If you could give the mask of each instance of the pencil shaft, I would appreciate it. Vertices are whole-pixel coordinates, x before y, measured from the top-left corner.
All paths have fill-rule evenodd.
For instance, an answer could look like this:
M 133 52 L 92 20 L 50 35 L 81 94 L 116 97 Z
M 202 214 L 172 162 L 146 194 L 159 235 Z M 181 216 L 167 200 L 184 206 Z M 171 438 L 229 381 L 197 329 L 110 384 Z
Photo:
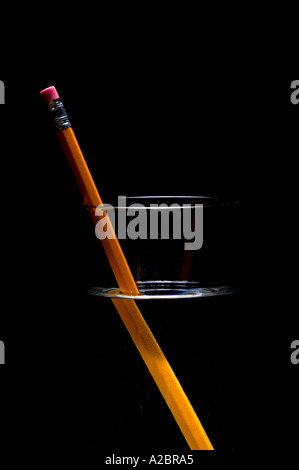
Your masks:
M 192 406 L 167 360 L 144 319 L 136 303 L 133 299 L 112 299 L 115 306 L 134 342 L 145 362 L 160 391 L 172 413 L 186 440 L 191 450 L 213 450 L 213 447 L 205 431 Z
M 95 215 L 95 208 L 102 203 L 101 199 L 89 170 L 71 126 L 67 128 L 58 131 L 58 136 L 83 197 L 85 203 L 92 206 L 91 213 L 95 225 L 99 221 L 99 217 Z M 120 289 L 123 292 L 137 295 L 139 292 L 136 284 L 131 272 L 116 235 L 114 238 L 106 238 L 101 241 Z M 110 233 L 114 232 L 110 219 L 106 217 L 106 223 L 110 225 L 108 228 Z
M 96 187 L 77 140 L 71 127 L 66 128 L 57 132 L 58 137 L 67 157 L 69 163 L 83 197 L 84 202 L 88 205 L 97 207 L 102 201 Z

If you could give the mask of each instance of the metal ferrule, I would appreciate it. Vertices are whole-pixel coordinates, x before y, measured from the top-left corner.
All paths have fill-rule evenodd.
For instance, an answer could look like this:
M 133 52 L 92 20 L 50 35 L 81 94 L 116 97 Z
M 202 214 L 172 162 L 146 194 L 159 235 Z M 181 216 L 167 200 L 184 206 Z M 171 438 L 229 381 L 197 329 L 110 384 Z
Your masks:
M 59 130 L 71 127 L 71 124 L 62 102 L 60 98 L 56 98 L 48 102 L 48 108 L 53 117 L 56 129 Z

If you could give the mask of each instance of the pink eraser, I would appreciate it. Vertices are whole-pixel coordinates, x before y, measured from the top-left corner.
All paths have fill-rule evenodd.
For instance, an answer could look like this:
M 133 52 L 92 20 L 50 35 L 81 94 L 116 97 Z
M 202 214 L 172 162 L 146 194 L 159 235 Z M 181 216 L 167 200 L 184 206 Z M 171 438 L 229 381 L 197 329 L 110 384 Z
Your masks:
M 53 86 L 49 86 L 51 87 L 46 88 L 40 92 L 40 93 L 42 97 L 45 101 L 50 101 L 54 99 L 59 98 L 59 96 L 55 87 Z

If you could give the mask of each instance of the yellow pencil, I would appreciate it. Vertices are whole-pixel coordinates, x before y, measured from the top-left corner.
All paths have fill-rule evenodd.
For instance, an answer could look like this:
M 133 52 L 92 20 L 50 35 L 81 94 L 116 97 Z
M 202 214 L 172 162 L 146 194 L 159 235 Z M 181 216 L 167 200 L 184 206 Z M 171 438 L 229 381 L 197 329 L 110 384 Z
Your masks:
M 141 313 L 134 299 L 120 299 L 114 298 L 112 301 L 124 323 L 142 357 L 175 419 L 183 434 L 191 450 L 213 450 L 213 447 L 201 423 L 174 373 Z M 48 106 L 54 118 L 59 138 L 77 182 L 85 203 L 97 207 L 102 202 L 73 131 L 69 120 L 55 87 L 49 87 L 41 92 L 43 99 L 48 102 Z M 138 289 L 116 236 L 112 238 L 107 238 L 102 241 L 105 251 L 119 287 L 122 292 L 138 295 Z M 94 222 L 98 222 L 98 217 L 91 212 Z M 108 216 L 104 221 L 109 223 Z M 112 225 L 108 230 L 113 230 Z

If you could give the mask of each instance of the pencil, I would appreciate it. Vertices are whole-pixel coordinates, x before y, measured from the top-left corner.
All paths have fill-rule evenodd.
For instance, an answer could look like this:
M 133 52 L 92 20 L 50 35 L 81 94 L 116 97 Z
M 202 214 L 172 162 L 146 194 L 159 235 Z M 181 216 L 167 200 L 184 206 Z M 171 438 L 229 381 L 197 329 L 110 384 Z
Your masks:
M 132 338 L 159 389 L 183 434 L 191 450 L 213 450 L 213 447 L 200 421 L 161 349 L 144 319 L 134 299 L 120 299 L 114 298 L 112 301 Z M 71 126 L 69 119 L 56 89 L 52 86 L 41 91 L 42 98 L 48 102 L 48 107 L 53 116 L 59 139 L 66 155 L 82 195 L 85 203 L 97 207 L 102 202 Z M 139 291 L 118 241 L 115 235 L 115 238 L 101 240 L 118 284 L 121 291 L 130 293 L 137 296 Z M 93 215 L 94 224 L 99 218 Z

